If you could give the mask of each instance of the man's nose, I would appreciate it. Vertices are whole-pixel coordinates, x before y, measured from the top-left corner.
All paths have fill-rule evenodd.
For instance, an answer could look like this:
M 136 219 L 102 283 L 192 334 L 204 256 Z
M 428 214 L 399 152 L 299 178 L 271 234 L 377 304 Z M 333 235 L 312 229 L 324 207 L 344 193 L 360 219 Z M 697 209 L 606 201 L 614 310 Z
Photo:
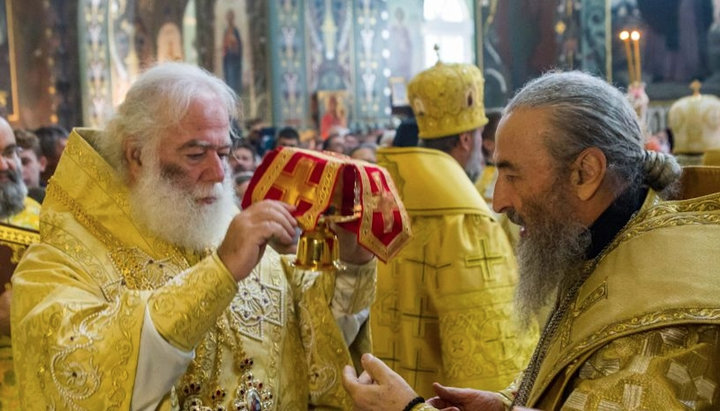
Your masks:
M 507 189 L 504 184 L 500 178 L 498 178 L 494 187 L 492 202 L 492 205 L 495 212 L 500 213 L 511 206 L 508 197 L 507 193 Z
M 2 155 L 0 155 L 0 170 L 8 170 L 10 167 L 10 162 L 11 160 Z
M 209 156 L 209 163 L 208 168 L 205 173 L 206 181 L 213 182 L 222 182 L 224 179 L 227 166 L 226 160 L 217 153 L 215 153 Z

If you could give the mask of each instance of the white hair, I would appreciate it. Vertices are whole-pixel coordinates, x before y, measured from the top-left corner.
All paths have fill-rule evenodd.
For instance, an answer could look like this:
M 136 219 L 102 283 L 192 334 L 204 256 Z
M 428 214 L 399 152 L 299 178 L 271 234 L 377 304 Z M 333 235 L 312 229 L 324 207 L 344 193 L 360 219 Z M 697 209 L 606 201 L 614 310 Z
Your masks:
M 200 67 L 182 63 L 163 63 L 152 68 L 143 73 L 132 86 L 103 133 L 96 141 L 96 148 L 121 175 L 127 178 L 127 162 L 122 148 L 126 141 L 132 141 L 137 147 L 142 148 L 149 144 L 156 144 L 167 131 L 178 125 L 187 113 L 194 98 L 203 93 L 212 93 L 219 97 L 229 113 L 232 134 L 232 124 L 237 122 L 240 112 L 240 104 L 235 92 L 221 80 Z

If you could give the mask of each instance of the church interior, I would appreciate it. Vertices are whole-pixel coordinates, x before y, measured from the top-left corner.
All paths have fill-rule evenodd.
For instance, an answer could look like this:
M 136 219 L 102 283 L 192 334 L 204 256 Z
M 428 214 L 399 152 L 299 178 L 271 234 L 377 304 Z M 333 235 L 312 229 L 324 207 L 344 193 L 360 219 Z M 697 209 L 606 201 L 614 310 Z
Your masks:
M 320 128 L 331 103 L 347 133 L 379 143 L 383 135 L 391 134 L 408 114 L 404 85 L 416 74 L 438 61 L 472 63 L 482 67 L 485 79 L 485 107 L 502 107 L 524 83 L 546 71 L 576 69 L 593 73 L 626 90 L 633 81 L 644 83 L 649 102 L 644 114 L 649 134 L 662 136 L 664 145 L 670 105 L 679 98 L 693 94 L 688 85 L 694 80 L 702 82 L 701 93 L 720 93 L 720 37 L 717 2 L 686 0 L 446 0 L 273 0 L 265 1 L 221 0 L 131 0 L 127 1 L 3 0 L 0 13 L 0 112 L 16 128 L 32 129 L 58 124 L 68 131 L 74 127 L 102 127 L 137 76 L 153 64 L 166 61 L 183 61 L 198 65 L 224 79 L 242 97 L 244 124 L 238 126 L 245 136 L 254 128 L 273 139 L 281 128 L 289 126 L 298 130 L 304 143 L 328 134 Z M 620 39 L 622 31 L 638 31 L 640 40 Z
M 720 0 L 0 0 L 0 409 L 366 410 L 423 411 L 450 409 L 717 409 L 720 399 L 720 61 Z

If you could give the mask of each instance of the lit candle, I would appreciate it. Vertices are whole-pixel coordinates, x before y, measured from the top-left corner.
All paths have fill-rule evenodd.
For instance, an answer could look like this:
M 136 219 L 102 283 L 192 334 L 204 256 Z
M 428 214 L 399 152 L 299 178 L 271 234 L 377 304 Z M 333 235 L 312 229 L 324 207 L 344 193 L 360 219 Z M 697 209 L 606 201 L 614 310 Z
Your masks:
M 633 61 L 631 53 L 630 44 L 629 42 L 630 34 L 628 31 L 625 30 L 620 33 L 619 37 L 623 42 L 625 46 L 627 61 L 629 82 L 632 83 L 634 82 L 635 71 L 633 67 Z
M 636 73 L 636 81 L 640 82 L 642 81 L 641 60 L 639 44 L 640 35 L 640 31 L 632 31 L 631 36 L 632 41 L 633 41 L 635 57 L 636 57 L 635 64 L 634 62 Z

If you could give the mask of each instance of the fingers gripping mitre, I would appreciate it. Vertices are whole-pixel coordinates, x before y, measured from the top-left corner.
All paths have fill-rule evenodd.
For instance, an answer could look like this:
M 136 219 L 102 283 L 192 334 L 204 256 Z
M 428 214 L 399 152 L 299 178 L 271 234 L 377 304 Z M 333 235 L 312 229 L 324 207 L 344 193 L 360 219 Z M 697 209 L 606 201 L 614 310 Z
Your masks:
M 307 236 L 317 234 L 326 244 L 329 237 L 330 254 L 337 256 L 338 241 L 328 223 L 333 222 L 354 234 L 359 244 L 385 262 L 397 253 L 405 245 L 411 234 L 409 219 L 392 180 L 385 169 L 376 165 L 358 161 L 345 156 L 327 152 L 320 152 L 288 147 L 280 147 L 267 154 L 251 180 L 242 202 L 243 209 L 259 201 L 269 199 L 281 201 L 295 207 L 292 213 Z M 302 241 L 298 247 L 298 256 L 303 248 Z

